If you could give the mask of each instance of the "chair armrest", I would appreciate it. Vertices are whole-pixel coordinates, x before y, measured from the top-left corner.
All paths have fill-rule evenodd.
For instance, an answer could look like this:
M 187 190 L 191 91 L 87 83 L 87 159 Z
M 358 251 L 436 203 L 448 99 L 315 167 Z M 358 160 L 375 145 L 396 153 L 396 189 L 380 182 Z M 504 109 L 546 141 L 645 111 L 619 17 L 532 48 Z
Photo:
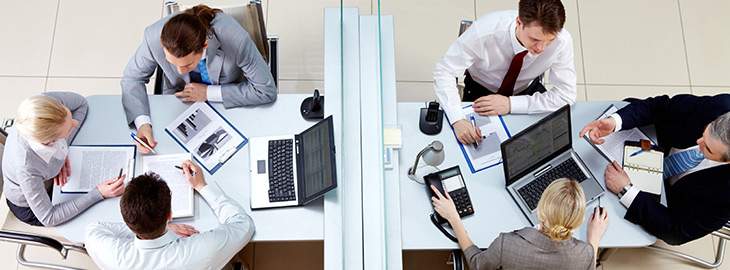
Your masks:
M 62 243 L 52 238 L 43 236 L 30 234 L 26 233 L 16 232 L 4 230 L 0 230 L 0 241 L 12 242 L 14 243 L 32 245 L 49 247 L 59 252 L 65 259 L 67 254 L 68 250 Z

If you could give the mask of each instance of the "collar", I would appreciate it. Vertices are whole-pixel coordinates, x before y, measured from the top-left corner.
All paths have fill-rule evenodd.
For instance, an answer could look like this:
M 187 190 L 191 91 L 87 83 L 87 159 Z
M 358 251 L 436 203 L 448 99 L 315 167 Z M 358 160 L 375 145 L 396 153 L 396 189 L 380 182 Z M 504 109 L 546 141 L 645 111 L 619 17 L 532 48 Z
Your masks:
M 528 227 L 515 231 L 514 232 L 533 245 L 543 250 L 555 251 L 565 247 L 567 243 L 571 242 L 572 238 L 566 240 L 560 241 L 554 241 L 544 234 L 535 228 L 531 227 Z
M 29 146 L 44 162 L 49 163 L 50 161 L 57 153 L 65 151 L 67 148 L 67 144 L 65 139 L 61 139 L 54 141 L 51 145 L 46 145 L 24 137 L 24 138 L 28 143 Z
M 200 61 L 208 59 L 207 58 L 207 48 L 204 48 L 204 50 L 201 58 Z
M 515 55 L 523 51 L 528 50 L 523 46 L 521 45 L 517 38 L 516 33 L 516 27 L 517 27 L 516 23 L 516 19 L 518 17 L 515 17 L 515 19 L 510 23 L 509 28 L 509 33 L 512 46 L 513 50 L 513 52 Z
M 154 239 L 144 240 L 135 237 L 134 244 L 137 248 L 142 249 L 153 249 L 160 248 L 169 244 L 177 240 L 178 238 L 172 231 L 168 230 L 163 235 L 159 237 Z

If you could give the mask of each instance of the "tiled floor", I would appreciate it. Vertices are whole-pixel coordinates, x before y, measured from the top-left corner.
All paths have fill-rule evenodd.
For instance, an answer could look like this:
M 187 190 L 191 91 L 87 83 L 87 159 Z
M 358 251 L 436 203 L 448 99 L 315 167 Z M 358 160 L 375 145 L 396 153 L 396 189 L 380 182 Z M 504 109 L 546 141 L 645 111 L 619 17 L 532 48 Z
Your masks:
M 564 0 L 567 16 L 566 27 L 573 37 L 578 85 L 578 100 L 610 100 L 666 94 L 694 93 L 700 95 L 730 92 L 730 36 L 725 33 L 730 20 L 725 14 L 730 8 L 730 2 L 725 0 L 641 0 L 590 1 Z M 13 116 L 20 100 L 47 90 L 73 90 L 87 95 L 120 93 L 119 82 L 122 70 L 141 40 L 142 28 L 161 17 L 163 1 L 135 0 L 114 2 L 83 0 L 3 1 L 3 10 L 13 10 L 0 16 L 0 36 L 13 37 L 0 43 L 4 65 L 0 65 L 0 118 Z M 460 19 L 472 20 L 490 11 L 515 8 L 517 0 L 465 0 L 443 1 L 421 0 L 346 0 L 344 6 L 359 8 L 361 14 L 375 14 L 380 5 L 382 15 L 394 15 L 398 99 L 402 101 L 433 101 L 432 68 L 456 37 Z M 337 7 L 341 1 L 331 0 L 306 1 L 284 0 L 262 0 L 269 34 L 277 34 L 280 38 L 280 93 L 310 93 L 315 87 L 323 91 L 323 7 Z M 315 258 L 304 262 L 312 269 L 321 268 L 321 243 L 262 243 L 244 253 L 248 263 L 260 269 L 277 269 L 281 261 L 264 259 L 267 254 L 286 249 L 290 258 Z M 604 265 L 602 269 L 696 269 L 677 260 L 643 249 L 623 249 L 614 254 Z M 441 269 L 449 254 L 438 252 L 404 252 L 405 269 Z M 713 239 L 708 237 L 677 248 L 708 258 L 714 255 Z M 15 245 L 0 243 L 0 259 L 3 269 L 23 268 L 14 264 Z M 239 2 L 230 0 L 180 0 L 184 4 L 203 2 L 223 5 Z M 55 253 L 33 250 L 33 256 L 57 261 Z M 72 262 L 88 267 L 93 267 L 87 258 L 72 257 Z M 719 269 L 730 269 L 730 261 Z

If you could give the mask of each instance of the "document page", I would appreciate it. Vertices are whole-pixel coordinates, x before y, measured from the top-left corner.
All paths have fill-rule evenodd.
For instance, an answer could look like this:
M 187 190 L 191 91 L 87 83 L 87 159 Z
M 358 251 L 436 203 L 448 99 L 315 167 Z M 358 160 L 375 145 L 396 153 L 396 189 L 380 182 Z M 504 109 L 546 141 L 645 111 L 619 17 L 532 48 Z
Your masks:
M 616 161 L 623 165 L 623 149 L 625 141 L 640 141 L 641 139 L 650 140 L 646 135 L 637 128 L 633 128 L 633 129 L 616 132 L 604 137 L 605 142 L 602 144 L 593 144 L 587 133 L 584 137 L 600 154 L 610 162 L 612 161 Z M 598 120 L 607 118 L 618 110 L 615 106 L 612 105 L 604 111 L 604 113 L 596 119 Z
M 506 128 L 499 116 L 480 116 L 474 111 L 471 105 L 461 109 L 467 121 L 471 122 L 472 117 L 477 128 L 479 128 L 483 137 L 481 142 L 475 146 L 474 144 L 462 145 L 462 150 L 470 166 L 471 171 L 475 172 L 500 163 L 501 161 L 501 155 L 500 144 L 509 138 Z
M 67 183 L 61 187 L 61 192 L 68 193 L 83 193 L 88 192 L 93 189 L 99 184 L 106 180 L 118 177 L 120 173 L 128 175 L 132 175 L 133 171 L 135 152 L 135 147 L 131 145 L 127 146 L 72 146 L 69 147 L 69 159 L 71 167 L 71 174 Z
M 191 159 L 191 154 L 183 153 L 181 154 L 157 155 L 152 155 L 143 157 L 143 173 L 153 172 L 159 175 L 167 184 L 171 192 L 171 206 L 173 218 L 184 217 L 189 217 L 194 215 L 194 191 L 192 187 L 188 182 L 181 169 L 174 167 L 182 165 L 183 161 Z

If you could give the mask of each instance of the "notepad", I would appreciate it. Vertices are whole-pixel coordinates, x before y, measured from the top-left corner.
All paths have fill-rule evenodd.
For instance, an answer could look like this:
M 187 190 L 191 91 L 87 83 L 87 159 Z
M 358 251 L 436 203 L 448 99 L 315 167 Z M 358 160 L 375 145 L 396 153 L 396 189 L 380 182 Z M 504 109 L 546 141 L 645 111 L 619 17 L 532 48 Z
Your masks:
M 171 192 L 171 208 L 173 218 L 188 217 L 194 216 L 194 191 L 181 170 L 175 167 L 181 165 L 183 161 L 191 159 L 191 155 L 187 153 L 181 154 L 157 155 L 143 157 L 143 172 L 153 172 L 159 175 L 167 184 Z
M 623 161 L 623 167 L 630 179 L 632 184 L 641 190 L 652 194 L 661 195 L 663 179 L 663 164 L 664 156 L 662 152 L 654 149 L 643 151 L 632 157 L 631 155 L 642 149 L 638 146 L 634 145 L 626 145 L 624 148 Z
M 60 188 L 62 193 L 86 193 L 94 189 L 99 184 L 106 180 L 117 178 L 121 170 L 124 175 L 131 176 L 134 172 L 134 164 L 136 149 L 134 145 L 73 145 L 69 147 L 68 157 L 70 162 L 71 174 L 66 184 Z

